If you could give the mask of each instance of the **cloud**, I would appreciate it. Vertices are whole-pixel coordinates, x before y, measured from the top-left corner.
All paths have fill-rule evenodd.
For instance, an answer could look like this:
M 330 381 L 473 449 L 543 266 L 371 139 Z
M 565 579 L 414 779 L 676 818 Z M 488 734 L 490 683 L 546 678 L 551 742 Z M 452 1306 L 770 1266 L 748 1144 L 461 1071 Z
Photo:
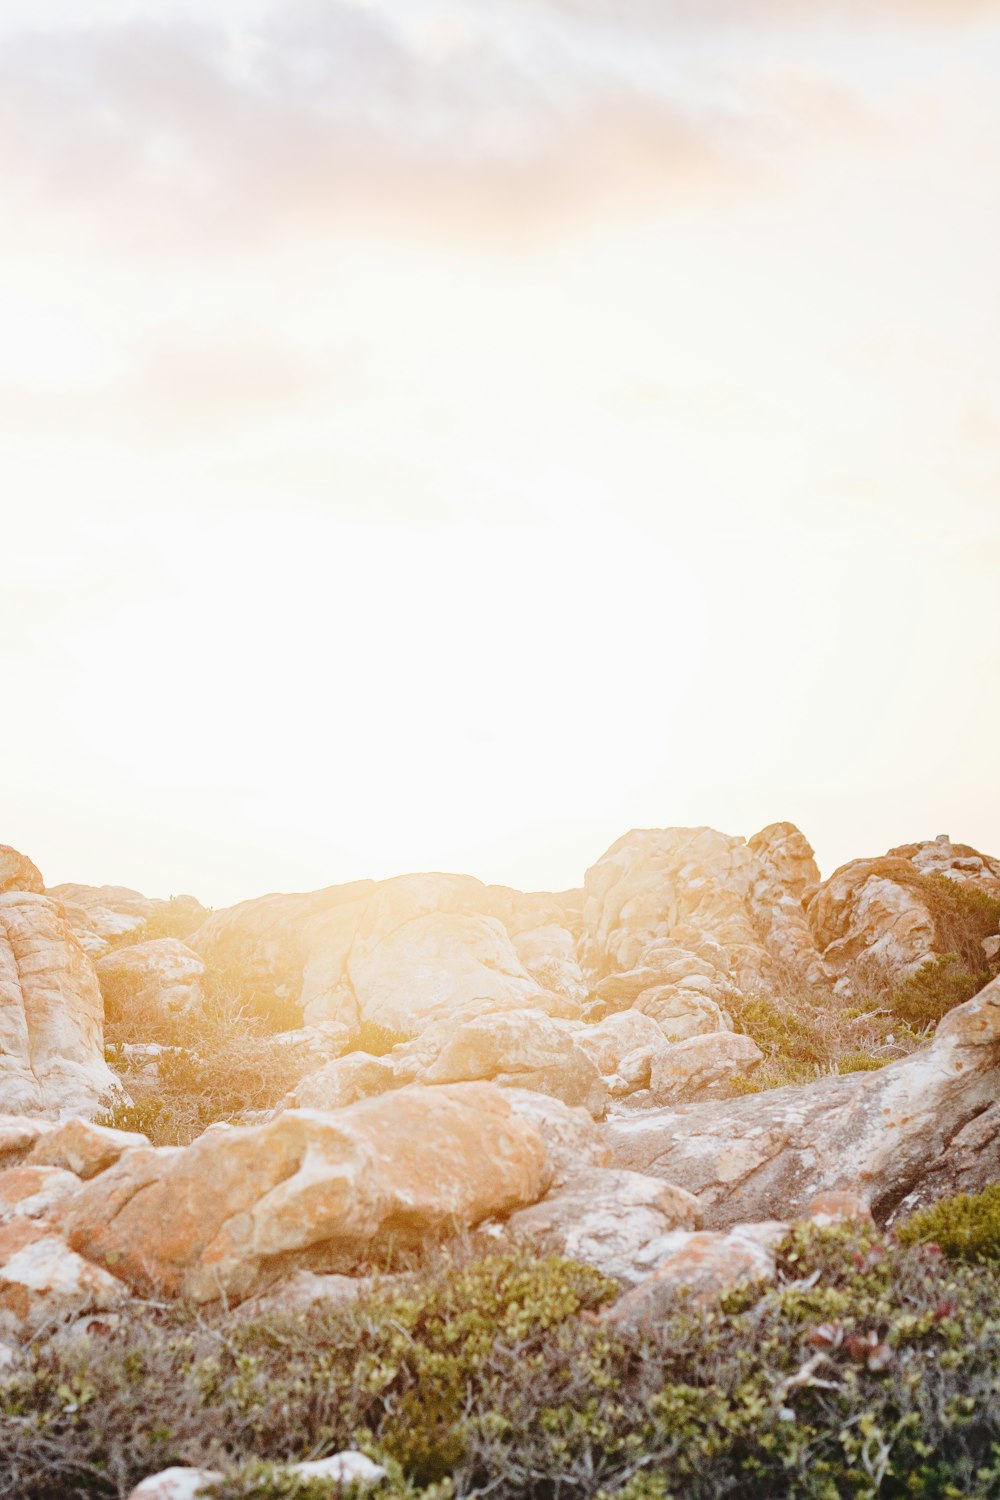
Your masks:
M 7 183 L 34 205 L 89 215 L 130 240 L 248 241 L 272 235 L 406 224 L 437 232 L 538 228 L 612 204 L 641 204 L 755 179 L 766 167 L 757 146 L 766 145 L 770 123 L 756 100 L 747 105 L 731 78 L 717 85 L 668 46 L 652 57 L 625 20 L 614 35 L 595 36 L 570 17 L 571 4 L 458 12 L 459 19 L 402 25 L 392 8 L 330 0 L 326 4 L 286 3 L 256 28 L 233 31 L 206 22 L 134 20 L 9 37 L 0 47 L 0 162 Z

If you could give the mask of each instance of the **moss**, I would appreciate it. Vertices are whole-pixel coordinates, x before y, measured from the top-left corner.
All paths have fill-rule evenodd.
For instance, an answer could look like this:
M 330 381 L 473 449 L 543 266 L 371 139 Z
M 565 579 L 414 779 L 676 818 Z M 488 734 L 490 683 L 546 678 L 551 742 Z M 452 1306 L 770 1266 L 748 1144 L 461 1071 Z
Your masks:
M 899 1242 L 908 1245 L 934 1243 L 947 1256 L 958 1259 L 975 1261 L 1000 1260 L 1000 1183 L 989 1186 L 977 1195 L 960 1194 L 940 1201 L 916 1213 L 898 1229 Z

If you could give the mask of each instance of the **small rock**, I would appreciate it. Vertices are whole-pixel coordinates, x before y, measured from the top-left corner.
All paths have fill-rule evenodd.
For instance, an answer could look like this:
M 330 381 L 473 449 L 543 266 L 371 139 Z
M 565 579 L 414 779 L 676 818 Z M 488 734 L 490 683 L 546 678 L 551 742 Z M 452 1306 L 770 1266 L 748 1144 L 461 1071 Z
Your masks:
M 127 1150 L 150 1146 L 150 1142 L 145 1135 L 102 1126 L 78 1118 L 69 1120 L 47 1134 L 34 1145 L 27 1158 L 29 1165 L 58 1167 L 72 1172 L 80 1179 L 89 1179 L 108 1169 Z

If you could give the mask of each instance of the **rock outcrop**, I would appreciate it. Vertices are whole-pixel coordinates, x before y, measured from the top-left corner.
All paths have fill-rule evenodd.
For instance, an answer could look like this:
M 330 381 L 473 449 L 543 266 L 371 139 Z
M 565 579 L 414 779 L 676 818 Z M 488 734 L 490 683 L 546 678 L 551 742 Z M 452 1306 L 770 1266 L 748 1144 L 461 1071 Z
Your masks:
M 727 985 L 741 990 L 768 986 L 779 963 L 809 983 L 825 984 L 825 973 L 802 907 L 802 896 L 819 880 L 810 847 L 794 825 L 779 823 L 746 841 L 708 828 L 635 830 L 621 838 L 586 874 L 583 912 L 585 965 L 597 981 L 596 995 L 607 1004 L 632 1004 L 661 1020 L 650 1001 L 700 996 L 724 1009 Z
M 154 920 L 167 908 L 184 917 L 184 931 L 193 930 L 207 915 L 207 911 L 195 897 L 188 895 L 175 896 L 169 900 L 148 897 L 129 887 L 105 885 L 98 887 L 74 883 L 65 883 L 49 888 L 47 893 L 60 902 L 84 950 L 95 960 L 106 954 L 116 941 L 131 936 L 140 938 L 147 924 Z
M 890 982 L 905 977 L 939 953 L 949 951 L 953 944 L 940 894 L 930 877 L 942 877 L 961 886 L 970 885 L 989 895 L 1000 899 L 1000 861 L 942 836 L 931 841 L 897 847 L 881 857 L 855 860 L 839 868 L 816 892 L 808 903 L 808 920 L 828 970 L 840 978 L 840 987 L 849 989 L 852 972 L 874 965 Z
M 377 1245 L 418 1243 L 426 1237 L 471 1226 L 536 1201 L 547 1187 L 547 1154 L 539 1133 L 507 1104 L 502 1091 L 484 1083 L 432 1088 L 409 1088 L 329 1114 L 288 1110 L 261 1127 L 213 1127 L 187 1148 L 131 1150 L 71 1199 L 61 1219 L 70 1247 L 98 1265 L 110 1265 L 130 1286 L 205 1302 L 221 1298 L 240 1300 L 293 1268 L 344 1272 L 357 1266 Z
M 818 1193 L 843 1188 L 863 1193 L 877 1217 L 884 1219 L 915 1184 L 929 1162 L 940 1158 L 961 1129 L 994 1102 L 1000 1080 L 1000 983 L 999 979 L 944 1017 L 931 1045 L 876 1072 L 824 1077 L 809 1085 L 789 1087 L 718 1103 L 702 1103 L 658 1110 L 610 1121 L 605 1128 L 615 1165 L 661 1177 L 698 1195 L 710 1227 L 801 1212 Z
M 103 1004 L 92 964 L 81 947 L 58 902 L 33 890 L 11 889 L 0 895 L 0 1110 L 15 1114 L 60 1116 L 95 1114 L 103 1101 L 121 1090 L 103 1055 Z
M 561 911 L 557 898 L 527 896 L 463 876 L 427 874 L 400 877 L 380 883 L 362 882 L 305 895 L 265 897 L 212 915 L 192 938 L 195 948 L 213 961 L 237 965 L 298 997 L 306 1022 L 344 1021 L 355 1032 L 365 1023 L 408 1037 L 439 1020 L 531 1006 L 559 1014 L 576 1014 L 585 991 L 569 929 L 556 920 Z
M 35 1336 L 46 1328 L 83 1313 L 112 1310 L 128 1299 L 128 1289 L 119 1279 L 68 1249 L 62 1237 L 45 1223 L 21 1215 L 0 1227 L 0 1337 L 21 1340 Z

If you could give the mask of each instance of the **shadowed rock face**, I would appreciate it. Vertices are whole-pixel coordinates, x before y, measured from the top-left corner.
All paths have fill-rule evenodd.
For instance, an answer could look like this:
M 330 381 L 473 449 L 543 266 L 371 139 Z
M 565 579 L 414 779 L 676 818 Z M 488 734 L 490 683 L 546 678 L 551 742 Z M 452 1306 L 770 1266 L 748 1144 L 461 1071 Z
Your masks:
M 33 890 L 11 889 L 0 895 L 0 1112 L 58 1116 L 95 1114 L 102 1099 L 121 1090 L 103 1055 L 103 1004 L 92 964 L 83 951 L 58 902 Z
M 960 1129 L 994 1102 L 1000 1082 L 1000 983 L 999 979 L 943 1019 L 930 1046 L 879 1071 L 818 1079 L 815 1083 L 712 1104 L 694 1104 L 613 1121 L 605 1127 L 615 1165 L 659 1176 L 697 1194 L 710 1227 L 801 1213 L 817 1194 L 835 1189 L 853 1189 L 864 1195 L 877 1217 L 885 1218 L 916 1182 L 930 1161 L 940 1158 Z
M 213 1127 L 186 1149 L 129 1149 L 117 1164 L 80 1188 L 60 1220 L 71 1248 L 134 1286 L 207 1302 L 224 1296 L 238 1300 L 290 1268 L 347 1271 L 378 1242 L 413 1243 L 439 1232 L 467 1227 L 538 1200 L 549 1181 L 546 1149 L 536 1128 L 507 1105 L 502 1092 L 485 1083 L 433 1088 L 411 1087 L 328 1114 L 288 1110 L 266 1125 L 239 1128 Z

